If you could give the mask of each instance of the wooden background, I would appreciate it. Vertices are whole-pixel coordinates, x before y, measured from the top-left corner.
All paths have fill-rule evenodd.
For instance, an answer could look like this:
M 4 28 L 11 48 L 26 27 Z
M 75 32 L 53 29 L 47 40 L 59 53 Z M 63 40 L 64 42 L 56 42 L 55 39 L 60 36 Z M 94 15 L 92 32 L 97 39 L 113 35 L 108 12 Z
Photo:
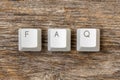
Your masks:
M 0 0 L 0 80 L 120 80 L 120 0 Z M 97 53 L 87 53 L 77 52 L 76 49 L 76 29 L 79 28 L 97 28 L 101 29 L 101 51 Z M 47 29 L 50 28 L 71 28 L 72 32 L 72 48 L 71 52 L 48 52 L 47 49 Z M 18 49 L 18 29 L 20 28 L 41 28 L 43 31 L 43 47 L 42 52 L 19 52 Z

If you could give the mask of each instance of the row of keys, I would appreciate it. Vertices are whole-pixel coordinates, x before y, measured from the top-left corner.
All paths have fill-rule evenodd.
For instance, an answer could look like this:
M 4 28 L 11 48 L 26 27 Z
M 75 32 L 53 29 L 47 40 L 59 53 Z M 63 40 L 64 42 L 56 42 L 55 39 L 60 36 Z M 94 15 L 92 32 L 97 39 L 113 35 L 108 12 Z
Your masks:
M 83 28 L 81 29 L 77 29 L 77 51 L 88 52 L 96 52 L 100 51 L 100 30 L 98 29 L 91 29 L 87 28 Z M 42 30 L 40 29 L 32 29 L 27 28 L 23 29 L 19 29 L 19 51 L 41 51 L 42 47 L 41 48 L 42 44 Z M 70 51 L 71 49 L 71 30 L 69 29 L 48 29 L 48 51 Z

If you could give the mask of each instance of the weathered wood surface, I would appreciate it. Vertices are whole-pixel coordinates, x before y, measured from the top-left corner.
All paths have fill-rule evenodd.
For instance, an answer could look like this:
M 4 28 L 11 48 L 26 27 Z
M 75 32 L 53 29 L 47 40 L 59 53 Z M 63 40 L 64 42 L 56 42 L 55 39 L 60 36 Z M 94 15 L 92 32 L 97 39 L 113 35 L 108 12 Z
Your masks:
M 120 80 L 120 0 L 0 0 L 0 80 Z M 79 28 L 89 28 L 97 28 L 101 29 L 101 51 L 97 53 L 87 53 L 77 52 L 76 49 L 76 29 Z M 72 48 L 71 52 L 63 53 L 65 52 L 48 52 L 47 49 L 47 29 L 50 28 L 54 28 L 52 27 L 61 28 L 71 28 L 72 32 Z M 42 52 L 19 52 L 18 49 L 18 29 L 21 28 L 41 28 L 43 31 L 43 48 Z

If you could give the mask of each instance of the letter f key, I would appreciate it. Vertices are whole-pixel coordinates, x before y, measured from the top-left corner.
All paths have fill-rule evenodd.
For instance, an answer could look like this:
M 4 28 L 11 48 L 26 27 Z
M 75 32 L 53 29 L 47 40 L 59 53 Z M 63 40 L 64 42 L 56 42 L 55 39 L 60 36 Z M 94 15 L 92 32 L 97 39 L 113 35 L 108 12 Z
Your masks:
M 41 51 L 41 29 L 19 29 L 19 51 Z

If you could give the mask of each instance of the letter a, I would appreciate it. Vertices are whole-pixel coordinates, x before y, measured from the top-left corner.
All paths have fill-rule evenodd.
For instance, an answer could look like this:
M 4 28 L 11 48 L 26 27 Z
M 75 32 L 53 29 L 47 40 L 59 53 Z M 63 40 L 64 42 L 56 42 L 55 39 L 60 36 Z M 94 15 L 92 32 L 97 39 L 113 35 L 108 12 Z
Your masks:
M 56 38 L 56 36 L 59 37 L 59 35 L 57 31 L 56 30 L 55 36 Z

